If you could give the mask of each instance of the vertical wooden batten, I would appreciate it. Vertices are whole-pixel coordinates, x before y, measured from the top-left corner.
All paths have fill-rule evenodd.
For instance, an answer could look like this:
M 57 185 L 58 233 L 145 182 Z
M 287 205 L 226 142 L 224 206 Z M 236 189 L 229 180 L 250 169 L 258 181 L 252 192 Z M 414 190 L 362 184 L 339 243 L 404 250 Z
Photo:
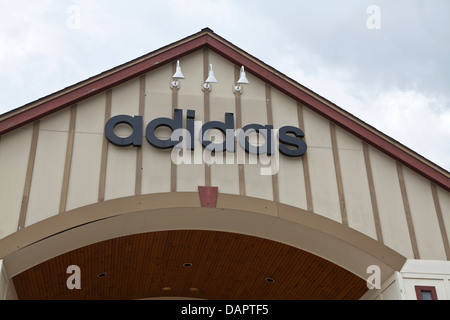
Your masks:
M 272 125 L 273 127 L 273 116 L 272 105 L 271 88 L 270 86 L 266 84 L 265 86 L 266 98 L 266 106 L 268 125 Z M 275 202 L 279 202 L 279 190 L 278 177 L 278 173 L 274 174 L 272 174 L 272 182 L 273 198 Z M 271 156 L 271 161 L 278 161 L 280 160 L 273 156 Z
M 306 152 L 302 157 L 303 170 L 305 183 L 305 188 L 307 205 L 307 209 L 310 213 L 314 211 L 313 206 L 312 192 L 310 174 L 309 172 L 308 155 Z M 303 106 L 301 103 L 297 102 L 297 109 L 298 123 L 300 127 L 301 130 L 304 131 L 304 125 Z
M 402 198 L 404 208 L 406 217 L 407 224 L 411 241 L 414 259 L 420 259 L 420 256 L 418 248 L 417 240 L 413 223 L 410 206 L 407 193 L 404 177 L 402 164 L 396 162 L 398 177 Z
M 210 94 L 209 90 L 203 90 L 204 102 L 204 123 L 206 123 L 210 121 Z M 207 47 L 203 48 L 203 78 L 207 80 L 209 69 L 209 50 Z M 206 164 L 205 167 L 205 186 L 211 186 L 211 166 Z
M 27 212 L 30 192 L 35 161 L 36 155 L 37 146 L 39 134 L 40 121 L 39 120 L 33 123 L 33 130 L 31 143 L 29 156 L 28 161 L 27 170 L 24 187 L 21 206 L 18 225 L 18 230 L 25 228 L 26 216 Z
M 338 146 L 337 145 L 336 130 L 334 124 L 330 122 L 330 131 L 333 155 L 336 177 L 338 192 L 340 206 L 342 221 L 344 225 L 348 226 L 348 219 L 345 201 L 345 197 L 342 177 Z
M 236 117 L 236 127 L 238 130 L 242 129 L 242 120 L 241 99 L 241 93 L 239 92 L 235 92 Z M 245 195 L 245 183 L 244 164 L 240 164 L 238 160 L 239 183 L 239 194 L 241 195 Z M 235 66 L 234 75 L 234 80 L 236 84 L 240 76 L 240 68 L 237 66 Z
M 135 190 L 135 194 L 137 195 L 141 195 L 142 191 L 142 171 L 143 153 L 142 148 L 137 148 L 136 161 L 136 169 Z M 139 103 L 139 116 L 142 116 L 144 118 L 145 103 L 146 89 L 146 75 L 144 75 L 140 77 Z
M 363 152 L 365 163 L 366 171 L 369 187 L 370 196 L 371 200 L 372 210 L 377 237 L 377 240 L 382 243 L 384 242 L 383 237 L 380 218 L 378 205 L 376 195 L 374 182 L 371 162 L 370 158 L 369 147 L 366 142 L 362 142 Z
M 66 207 L 68 194 L 68 190 L 72 160 L 74 140 L 75 134 L 76 116 L 77 112 L 77 105 L 72 105 L 70 112 L 70 119 L 66 155 L 61 192 L 60 202 L 59 213 L 66 212 Z
M 170 188 L 171 192 L 176 192 L 177 190 L 177 166 L 171 161 L 171 178 Z M 172 115 L 174 114 L 174 110 L 178 108 L 178 88 L 176 87 L 172 87 Z M 175 60 L 172 64 L 172 73 L 173 75 L 176 71 L 176 62 Z
M 448 235 L 446 230 L 444 221 L 442 211 L 439 200 L 439 198 L 436 185 L 434 183 L 430 182 L 433 200 L 436 211 L 437 217 L 438 222 L 443 242 L 447 260 L 450 260 L 450 247 Z
M 98 201 L 101 202 L 105 200 L 105 195 L 106 173 L 107 161 L 108 151 L 108 147 L 109 143 L 104 135 L 103 140 L 100 170 L 99 190 L 98 197 Z M 105 126 L 107 121 L 111 118 L 112 96 L 112 88 L 106 92 L 106 99 L 105 118 L 105 122 L 104 120 Z

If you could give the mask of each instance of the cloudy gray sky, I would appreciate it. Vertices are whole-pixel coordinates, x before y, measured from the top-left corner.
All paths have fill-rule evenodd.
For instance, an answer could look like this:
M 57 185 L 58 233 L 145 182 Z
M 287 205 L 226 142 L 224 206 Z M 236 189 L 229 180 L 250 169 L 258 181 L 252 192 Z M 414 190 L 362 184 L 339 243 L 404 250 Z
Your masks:
M 16 108 L 176 41 L 208 27 L 234 44 L 319 94 L 447 170 L 450 171 L 450 18 L 450 0 L 276 0 L 164 0 L 0 0 L 0 114 Z

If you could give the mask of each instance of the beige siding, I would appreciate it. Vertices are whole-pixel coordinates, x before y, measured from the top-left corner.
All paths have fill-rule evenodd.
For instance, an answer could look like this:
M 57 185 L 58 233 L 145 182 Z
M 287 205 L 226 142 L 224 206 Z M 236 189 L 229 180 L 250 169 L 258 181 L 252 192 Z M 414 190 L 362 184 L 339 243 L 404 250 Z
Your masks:
M 343 189 L 345 197 L 345 206 L 348 219 L 348 224 L 350 227 L 368 235 L 377 240 L 374 216 L 371 202 L 369 186 L 361 139 L 357 138 L 340 128 L 336 128 L 337 143 L 339 152 L 340 165 L 342 174 Z
M 172 66 L 168 64 L 157 69 L 151 72 L 146 75 L 145 106 L 143 128 L 145 137 L 145 128 L 150 121 L 159 117 L 173 118 L 172 105 L 172 95 L 170 87 L 170 83 L 172 75 Z M 171 156 L 170 150 L 160 150 L 150 145 L 144 137 L 142 149 L 143 155 L 142 166 L 142 194 L 151 193 L 170 192 Z M 183 80 L 181 85 L 184 85 Z
M 219 117 L 223 116 L 224 112 L 230 112 L 235 113 L 235 96 L 233 92 L 235 81 L 235 65 L 229 61 L 224 59 L 216 53 L 209 51 L 208 58 L 209 56 L 209 63 L 213 65 L 214 72 L 219 83 L 215 84 L 210 94 L 211 104 L 210 110 L 211 110 L 211 119 L 222 119 Z M 244 84 L 243 89 L 245 93 L 248 86 Z
M 433 200 L 429 181 L 428 181 L 405 167 L 404 172 L 405 183 L 411 210 L 412 219 L 414 226 L 414 230 L 417 240 L 420 257 L 421 259 L 438 260 L 445 260 L 446 258 L 445 251 L 439 226 L 436 211 Z
M 21 206 L 30 150 L 31 140 L 33 129 L 31 124 L 22 128 L 5 135 L 1 137 L 0 142 L 0 233 L 0 239 L 17 231 Z
M 100 170 L 102 147 L 104 132 L 106 94 L 98 94 L 100 95 L 78 104 L 75 128 L 75 133 L 72 159 L 69 179 L 69 183 L 66 210 L 70 210 L 75 208 L 94 203 L 98 201 Z
M 395 161 L 375 149 L 369 148 L 370 153 L 375 189 L 380 217 L 380 222 L 383 234 L 384 244 L 392 248 L 398 252 L 409 258 L 414 258 L 413 255 L 411 240 L 405 215 L 405 209 L 403 205 L 397 170 Z
M 106 172 L 105 199 L 106 200 L 134 195 L 135 191 L 136 167 L 136 150 L 133 146 L 125 147 L 119 147 L 109 144 L 108 149 L 108 154 Z M 139 77 L 113 89 L 112 93 L 111 116 L 123 114 L 133 116 L 139 114 Z M 120 130 L 116 133 L 121 136 Z M 130 135 L 124 133 L 123 136 Z
M 209 51 L 209 62 L 213 65 L 214 71 L 220 79 L 220 85 L 215 86 L 210 94 L 210 120 L 225 121 L 225 113 L 233 113 L 236 127 L 236 119 L 237 115 L 236 110 L 235 96 L 233 92 L 234 77 L 235 65 L 211 51 Z M 239 194 L 239 176 L 236 153 L 234 154 L 226 153 L 222 160 L 224 164 L 211 164 L 211 186 L 219 186 L 219 193 Z M 227 156 L 229 158 L 227 165 Z
M 306 194 L 302 159 L 297 157 L 293 158 L 279 154 L 279 158 L 278 185 L 280 202 L 307 210 Z M 272 89 L 271 92 L 272 101 L 273 121 L 274 129 L 279 129 L 284 126 L 288 125 L 290 126 L 299 127 L 298 118 L 297 102 L 287 97 L 277 90 Z
M 441 188 L 437 188 L 437 193 L 440 207 L 442 212 L 442 216 L 448 243 L 450 243 L 450 193 L 445 191 Z
M 61 191 L 66 155 L 67 144 L 70 114 L 70 108 L 67 108 L 57 113 L 42 120 L 41 120 L 35 160 L 33 174 L 31 182 L 31 187 L 25 226 L 28 226 L 57 214 L 59 211 Z
M 327 217 L 338 222 L 342 222 L 335 170 L 331 142 L 329 122 L 307 108 L 303 108 L 304 113 L 305 131 L 305 140 L 308 146 L 308 160 L 310 172 L 313 203 L 314 212 Z
M 199 51 L 181 59 L 182 71 L 186 79 L 182 81 L 178 95 L 178 108 L 183 110 L 183 127 L 185 127 L 186 113 L 187 109 L 195 110 L 195 119 L 203 121 L 204 119 L 204 101 L 202 88 L 202 84 L 205 79 L 203 77 L 203 56 L 202 51 Z M 182 164 L 177 166 L 177 191 L 183 192 L 190 191 L 197 191 L 199 186 L 205 186 L 205 165 L 202 160 L 202 164 Z M 196 139 L 195 144 L 195 148 L 201 148 L 200 140 Z M 212 90 L 215 89 L 213 84 Z M 220 76 L 218 80 L 220 82 Z
M 242 127 L 248 124 L 252 124 L 254 123 L 264 125 L 268 123 L 267 117 L 266 100 L 266 92 L 265 83 L 250 74 L 247 74 L 248 81 L 252 84 L 244 87 L 244 91 L 241 97 L 242 115 Z M 272 177 L 269 175 L 261 175 L 261 163 L 259 158 L 252 162 L 247 155 L 244 167 L 245 185 L 245 193 L 247 196 L 266 199 L 273 200 Z

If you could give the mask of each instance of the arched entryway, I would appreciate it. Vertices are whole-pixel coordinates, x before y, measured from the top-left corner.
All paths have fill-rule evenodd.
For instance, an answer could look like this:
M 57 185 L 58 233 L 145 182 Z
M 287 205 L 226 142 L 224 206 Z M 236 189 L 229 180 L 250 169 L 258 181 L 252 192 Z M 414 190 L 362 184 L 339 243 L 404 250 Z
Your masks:
M 13 279 L 19 299 L 133 299 L 169 297 L 216 299 L 359 299 L 366 291 L 367 266 L 374 265 L 380 266 L 382 281 L 401 268 L 405 258 L 371 238 L 334 221 L 300 209 L 265 200 L 241 196 L 219 194 L 217 208 L 202 208 L 197 193 L 168 193 L 123 198 L 90 205 L 50 218 L 10 236 L 5 243 L 11 242 L 10 251 L 4 260 Z M 67 268 L 71 265 L 79 265 L 81 272 L 82 290 L 67 290 Z

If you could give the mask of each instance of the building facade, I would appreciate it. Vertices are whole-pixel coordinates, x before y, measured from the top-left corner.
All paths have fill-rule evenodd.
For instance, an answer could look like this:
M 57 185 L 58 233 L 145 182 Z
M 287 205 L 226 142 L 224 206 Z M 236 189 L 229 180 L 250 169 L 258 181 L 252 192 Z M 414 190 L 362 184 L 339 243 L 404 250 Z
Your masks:
M 450 174 L 446 171 L 247 53 L 208 29 L 198 33 L 82 82 L 0 116 L 0 294 L 3 299 L 259 299 L 277 300 L 316 299 L 450 299 Z

